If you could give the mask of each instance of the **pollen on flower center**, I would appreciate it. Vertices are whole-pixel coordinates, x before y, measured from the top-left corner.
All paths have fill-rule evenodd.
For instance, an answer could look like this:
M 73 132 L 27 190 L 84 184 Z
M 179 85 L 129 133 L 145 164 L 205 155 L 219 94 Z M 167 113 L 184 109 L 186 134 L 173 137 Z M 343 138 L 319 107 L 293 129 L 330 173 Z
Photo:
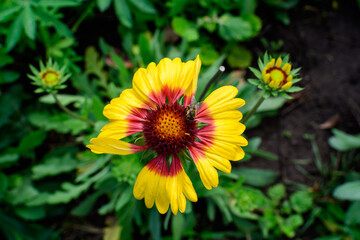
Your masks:
M 186 108 L 176 103 L 172 105 L 165 104 L 154 110 L 148 112 L 143 126 L 144 126 L 143 133 L 144 131 L 145 140 L 149 147 L 160 155 L 164 155 L 166 156 L 179 153 L 195 141 L 197 130 L 197 124 L 195 120 L 191 121 L 186 118 Z

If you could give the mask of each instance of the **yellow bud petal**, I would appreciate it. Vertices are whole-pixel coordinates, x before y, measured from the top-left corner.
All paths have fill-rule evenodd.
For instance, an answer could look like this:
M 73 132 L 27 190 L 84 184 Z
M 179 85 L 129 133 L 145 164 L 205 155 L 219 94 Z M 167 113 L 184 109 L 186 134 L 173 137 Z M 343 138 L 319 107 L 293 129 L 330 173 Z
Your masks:
M 293 78 L 292 74 L 291 76 L 290 74 L 286 79 L 287 82 L 291 82 Z
M 269 83 L 269 87 L 274 88 L 275 88 L 276 82 L 277 81 L 273 80 Z
M 288 75 L 290 72 L 291 68 L 291 64 L 287 63 L 286 62 L 282 68 L 284 72 Z
M 282 86 L 281 89 L 285 90 L 289 89 L 292 85 L 292 82 L 288 82 Z
M 274 66 L 275 62 L 275 61 L 274 57 L 266 66 L 266 68 L 270 68 Z
M 281 57 L 279 57 L 276 61 L 275 66 L 279 68 L 280 68 L 282 61 Z
M 266 73 L 264 77 L 263 75 L 263 79 L 264 83 L 268 83 L 270 78 L 270 74 L 268 73 L 267 75 Z

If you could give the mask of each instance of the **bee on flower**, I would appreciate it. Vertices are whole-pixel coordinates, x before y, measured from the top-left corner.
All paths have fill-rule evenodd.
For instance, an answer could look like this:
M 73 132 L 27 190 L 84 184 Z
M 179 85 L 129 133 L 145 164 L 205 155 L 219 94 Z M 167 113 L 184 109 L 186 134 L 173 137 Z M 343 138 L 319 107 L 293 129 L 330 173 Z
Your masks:
M 31 83 L 40 87 L 34 91 L 37 93 L 46 92 L 51 92 L 56 93 L 58 89 L 62 89 L 66 88 L 66 85 L 62 84 L 70 78 L 71 74 L 65 74 L 66 67 L 64 66 L 60 69 L 57 63 L 52 61 L 52 59 L 49 59 L 45 66 L 41 60 L 39 64 L 40 66 L 40 71 L 34 67 L 35 66 L 30 65 L 30 69 L 31 69 L 33 75 L 28 74 L 28 77 L 32 80 L 34 81 Z
M 292 69 L 292 65 L 289 62 L 289 55 L 286 55 L 283 59 L 279 56 L 276 60 L 266 53 L 265 54 L 263 59 L 259 58 L 258 63 L 259 69 L 257 69 L 250 67 L 250 69 L 255 75 L 258 79 L 249 79 L 250 83 L 257 86 L 261 89 L 265 89 L 264 97 L 268 97 L 271 95 L 275 96 L 279 95 L 288 98 L 292 98 L 286 93 L 290 93 L 297 92 L 303 90 L 303 88 L 292 85 L 302 80 L 298 77 L 298 73 L 300 70 L 300 68 Z
M 119 97 L 114 99 L 105 107 L 103 113 L 111 121 L 101 129 L 101 133 L 96 138 L 90 139 L 91 144 L 86 146 L 93 152 L 99 154 L 106 153 L 124 155 L 131 154 L 145 150 L 150 150 L 156 153 L 156 157 L 147 163 L 138 175 L 133 188 L 134 197 L 139 200 L 144 199 L 146 207 L 151 208 L 155 204 L 159 212 L 163 214 L 167 212 L 170 206 L 173 213 L 184 212 L 186 207 L 186 198 L 193 202 L 198 200 L 196 192 L 190 179 L 183 167 L 184 160 L 183 155 L 191 156 L 191 160 L 195 163 L 205 188 L 210 189 L 217 187 L 219 182 L 217 169 L 229 173 L 231 169 L 230 161 L 236 161 L 245 157 L 242 147 L 247 145 L 247 141 L 242 135 L 246 126 L 239 122 L 243 115 L 238 109 L 245 104 L 244 100 L 236 97 L 238 90 L 232 86 L 224 86 L 211 93 L 205 100 L 198 104 L 194 101 L 201 64 L 200 56 L 193 61 L 183 62 L 178 57 L 172 60 L 167 58 L 161 60 L 158 65 L 151 63 L 145 68 L 141 68 L 133 75 L 133 88 L 124 90 Z M 135 134 L 140 135 L 141 141 L 126 142 L 124 138 Z

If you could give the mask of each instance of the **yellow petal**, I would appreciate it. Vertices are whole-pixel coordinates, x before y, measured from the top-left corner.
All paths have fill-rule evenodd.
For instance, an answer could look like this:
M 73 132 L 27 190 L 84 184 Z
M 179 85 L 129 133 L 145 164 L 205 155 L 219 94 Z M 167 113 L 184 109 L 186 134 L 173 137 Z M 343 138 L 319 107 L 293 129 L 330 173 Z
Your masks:
M 94 138 L 90 140 L 91 144 L 86 146 L 92 151 L 96 153 L 105 153 L 123 155 L 128 155 L 142 150 L 141 147 L 122 141 L 110 138 Z
M 200 57 L 198 54 L 197 56 L 194 62 L 195 62 L 195 69 L 193 79 L 189 86 L 184 93 L 184 105 L 186 106 L 190 104 L 192 96 L 196 96 L 195 95 L 197 89 L 198 77 L 200 70 L 201 66 L 201 62 Z
M 217 187 L 218 185 L 218 174 L 216 170 L 211 164 L 207 158 L 206 158 L 203 157 L 196 160 L 194 160 L 196 166 L 199 172 L 200 176 L 201 179 L 205 187 L 206 188 L 210 190 L 213 187 Z
M 288 89 L 292 86 L 292 82 L 288 82 L 281 87 L 283 90 L 287 90 Z
M 198 115 L 199 117 L 204 116 L 209 114 L 211 115 L 217 113 L 231 110 L 235 110 L 239 108 L 245 104 L 245 100 L 238 98 L 233 98 L 237 95 L 238 91 L 236 87 L 230 86 L 224 86 L 212 92 L 204 101 L 200 106 L 199 108 Z M 205 112 L 209 110 L 209 113 Z M 202 114 L 201 112 L 204 110 Z
M 282 62 L 282 58 L 280 56 L 276 61 L 275 66 L 279 68 L 280 68 Z
M 291 68 L 291 64 L 287 63 L 286 62 L 282 68 L 283 71 L 288 75 L 290 72 Z
M 268 73 L 264 75 L 263 79 L 264 83 L 268 83 L 271 75 Z

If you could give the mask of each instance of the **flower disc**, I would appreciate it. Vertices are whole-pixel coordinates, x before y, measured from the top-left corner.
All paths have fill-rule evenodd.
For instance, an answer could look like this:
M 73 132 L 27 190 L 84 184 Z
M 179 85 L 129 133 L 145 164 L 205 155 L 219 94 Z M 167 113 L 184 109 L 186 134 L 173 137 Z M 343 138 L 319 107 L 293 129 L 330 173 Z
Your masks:
M 167 156 L 178 153 L 183 150 L 188 146 L 194 143 L 197 130 L 197 121 L 187 119 L 185 107 L 176 103 L 172 105 L 165 104 L 152 111 L 148 111 L 144 124 L 144 128 L 143 130 L 146 142 L 150 148 L 160 155 L 164 155 Z

